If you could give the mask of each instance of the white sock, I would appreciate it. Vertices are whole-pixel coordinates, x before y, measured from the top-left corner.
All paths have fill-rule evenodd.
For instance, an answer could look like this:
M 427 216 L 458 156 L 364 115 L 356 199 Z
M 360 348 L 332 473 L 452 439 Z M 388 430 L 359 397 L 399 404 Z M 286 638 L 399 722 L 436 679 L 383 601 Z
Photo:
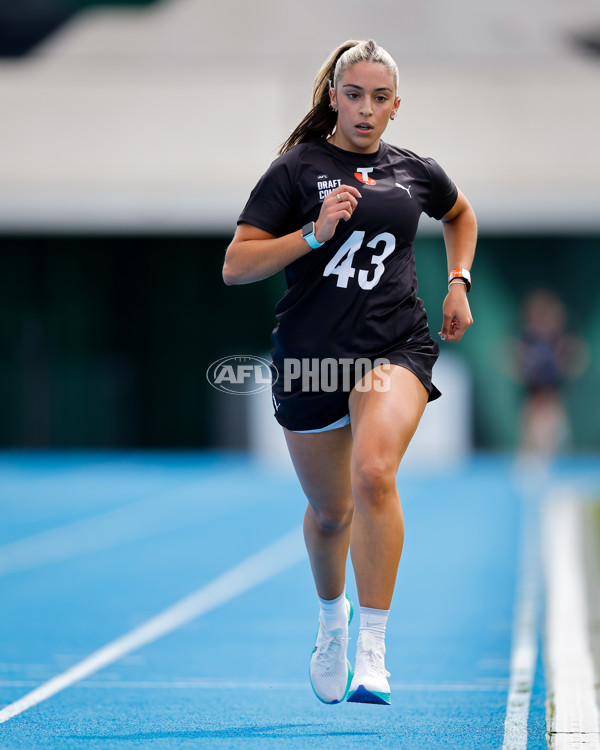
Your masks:
M 340 596 L 332 600 L 326 600 L 319 598 L 320 606 L 320 614 L 319 619 L 324 629 L 329 631 L 334 629 L 346 627 L 348 623 L 348 616 L 346 604 L 345 590 Z
M 381 644 L 385 644 L 385 636 L 387 621 L 389 614 L 389 610 L 382 610 L 364 607 L 360 606 L 360 624 L 359 639 L 362 634 L 369 634 Z

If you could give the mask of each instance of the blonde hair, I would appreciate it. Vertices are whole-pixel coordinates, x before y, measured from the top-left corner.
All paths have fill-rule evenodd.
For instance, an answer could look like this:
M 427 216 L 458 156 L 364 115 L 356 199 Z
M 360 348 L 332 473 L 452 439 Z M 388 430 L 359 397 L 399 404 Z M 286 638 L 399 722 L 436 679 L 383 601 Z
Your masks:
M 312 108 L 280 148 L 279 154 L 283 154 L 296 145 L 313 139 L 330 137 L 335 127 L 338 114 L 330 108 L 329 88 L 336 87 L 342 73 L 358 62 L 373 62 L 382 64 L 394 75 L 396 94 L 399 86 L 399 78 L 398 67 L 389 53 L 372 40 L 363 41 L 349 40 L 333 51 L 323 63 L 316 77 L 313 87 Z

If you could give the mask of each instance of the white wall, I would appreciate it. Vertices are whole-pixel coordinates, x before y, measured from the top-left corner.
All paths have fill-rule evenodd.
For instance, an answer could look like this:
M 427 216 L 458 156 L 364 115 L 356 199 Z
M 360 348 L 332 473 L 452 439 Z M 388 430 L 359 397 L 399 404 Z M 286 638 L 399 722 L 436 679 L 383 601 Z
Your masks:
M 600 227 L 600 150 L 596 144 L 600 125 L 600 63 L 579 53 L 571 41 L 574 35 L 600 25 L 600 6 L 593 0 L 485 3 L 474 0 L 428 0 L 427 4 L 395 0 L 290 3 L 279 0 L 232 1 L 170 0 L 142 10 L 94 9 L 80 15 L 24 62 L 0 62 L 0 230 L 89 229 L 128 231 L 230 231 L 251 187 L 273 157 L 279 144 L 306 111 L 314 74 L 328 51 L 346 38 L 374 37 L 397 58 L 402 76 L 400 117 L 388 128 L 387 139 L 438 159 L 473 202 L 483 230 Z

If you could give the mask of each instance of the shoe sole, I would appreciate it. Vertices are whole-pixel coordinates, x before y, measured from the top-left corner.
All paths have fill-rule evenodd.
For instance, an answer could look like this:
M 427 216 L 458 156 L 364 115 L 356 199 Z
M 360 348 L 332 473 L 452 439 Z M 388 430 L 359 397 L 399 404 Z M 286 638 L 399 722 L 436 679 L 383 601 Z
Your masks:
M 357 689 L 349 693 L 347 698 L 347 702 L 363 703 L 383 705 L 391 705 L 390 692 L 379 692 L 367 690 L 362 684 Z
M 309 664 L 309 680 L 313 691 L 318 700 L 327 705 L 333 705 L 341 703 L 346 700 L 353 677 L 353 671 L 349 660 L 347 660 L 348 678 L 347 683 L 343 697 L 339 700 L 327 701 L 320 697 L 314 688 L 310 674 L 310 661 Z M 350 608 L 348 620 L 348 624 L 350 625 L 353 619 L 354 609 L 351 599 L 346 592 L 346 600 L 348 601 Z M 316 650 L 316 645 L 311 654 L 311 658 Z

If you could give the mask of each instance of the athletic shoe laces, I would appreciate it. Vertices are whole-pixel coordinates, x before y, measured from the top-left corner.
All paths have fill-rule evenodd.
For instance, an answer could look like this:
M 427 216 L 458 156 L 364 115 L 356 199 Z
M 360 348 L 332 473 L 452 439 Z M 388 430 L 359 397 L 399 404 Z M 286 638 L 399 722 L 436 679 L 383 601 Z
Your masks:
M 345 646 L 349 639 L 344 633 L 343 629 L 340 628 L 329 631 L 321 630 L 317 645 L 315 658 L 317 665 L 328 670 L 336 667 L 336 659 L 339 659 L 341 649 L 345 654 Z
M 387 678 L 392 675 L 385 669 L 384 657 L 383 653 L 378 649 L 370 648 L 362 652 L 361 656 L 367 671 L 369 675 L 376 676 L 380 676 L 383 672 Z
M 381 677 L 383 673 L 387 677 L 391 676 L 389 672 L 385 669 L 385 662 L 384 658 L 385 652 L 385 646 L 381 644 L 370 634 L 366 633 L 361 635 L 359 643 L 361 670 L 365 670 L 369 676 Z

